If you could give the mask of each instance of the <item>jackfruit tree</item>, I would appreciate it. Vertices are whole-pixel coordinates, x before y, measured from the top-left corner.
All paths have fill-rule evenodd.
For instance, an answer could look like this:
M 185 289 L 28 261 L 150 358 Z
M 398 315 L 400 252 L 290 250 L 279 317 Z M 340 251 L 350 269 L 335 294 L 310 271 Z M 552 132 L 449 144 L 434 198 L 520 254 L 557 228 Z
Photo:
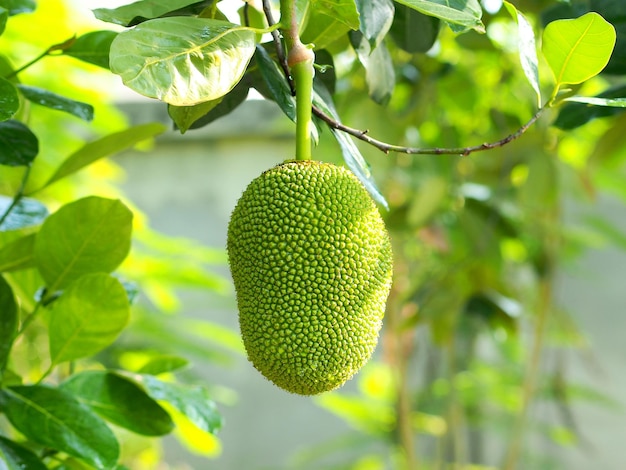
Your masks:
M 84 7 L 66 1 L 0 0 L 0 333 L 0 469 L 137 469 L 166 468 L 158 441 L 138 439 L 175 434 L 195 450 L 220 449 L 216 434 L 222 425 L 212 386 L 192 384 L 181 371 L 189 362 L 178 354 L 187 341 L 163 325 L 142 301 L 163 305 L 175 286 L 186 283 L 219 290 L 223 278 L 197 265 L 216 254 L 189 241 L 171 240 L 148 229 L 145 220 L 105 176 L 115 174 L 106 158 L 165 132 L 162 122 L 125 127 L 100 80 L 118 79 L 139 95 L 163 102 L 169 122 L 183 137 L 245 106 L 248 98 L 270 101 L 294 124 L 293 151 L 248 183 L 232 210 L 225 247 L 236 297 L 240 330 L 234 334 L 210 326 L 214 342 L 243 344 L 248 360 L 282 394 L 316 395 L 315 403 L 353 425 L 356 435 L 313 450 L 288 468 L 555 468 L 536 460 L 525 437 L 536 428 L 559 444 L 585 442 L 569 406 L 574 396 L 603 397 L 593 391 L 569 388 L 560 359 L 551 371 L 541 367 L 547 351 L 585 344 L 555 299 L 556 275 L 565 258 L 600 240 L 624 246 L 624 235 L 613 221 L 591 216 L 577 236 L 564 230 L 563 204 L 580 195 L 615 194 L 626 201 L 623 188 L 626 14 L 623 0 L 361 0 L 137 1 L 113 8 L 105 3 L 92 11 L 100 27 L 82 25 L 77 11 Z M 548 396 L 560 415 L 556 424 L 531 415 L 532 403 Z M 331 455 L 345 444 L 349 455 Z M 156 343 L 149 333 L 160 322 Z M 484 354 L 485 340 L 497 354 Z

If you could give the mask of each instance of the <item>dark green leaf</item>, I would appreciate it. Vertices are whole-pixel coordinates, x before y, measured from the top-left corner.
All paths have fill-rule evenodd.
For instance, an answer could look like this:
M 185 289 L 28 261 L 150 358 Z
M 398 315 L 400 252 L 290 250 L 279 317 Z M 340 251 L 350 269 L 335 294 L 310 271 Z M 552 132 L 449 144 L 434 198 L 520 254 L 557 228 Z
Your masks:
M 118 74 L 127 86 L 140 94 L 178 106 L 187 106 L 217 99 L 230 92 L 242 77 L 254 52 L 256 36 L 254 30 L 218 20 L 189 17 L 176 17 L 150 20 L 118 35 L 111 45 L 110 66 L 112 72 Z
M 392 0 L 356 0 L 356 5 L 359 13 L 360 23 L 360 31 L 367 40 L 371 49 L 376 48 L 378 44 L 382 41 L 389 30 L 394 19 L 394 5 Z M 420 37 L 422 33 L 420 30 L 420 34 L 413 34 Z
M 211 433 L 217 432 L 222 427 L 222 419 L 215 406 L 208 391 L 205 388 L 197 386 L 191 386 L 170 382 L 166 382 L 149 375 L 142 375 L 136 379 L 145 389 L 146 391 L 153 399 L 165 401 L 171 405 L 192 421 L 199 429 Z
M 8 10 L 10 16 L 16 15 L 22 13 L 28 13 L 33 12 L 36 8 L 36 4 L 35 0 L 0 0 L 0 6 Z
M 390 32 L 397 46 L 410 53 L 424 53 L 431 49 L 435 42 L 439 33 L 440 25 L 440 21 L 438 18 L 421 13 L 404 5 L 397 5 L 395 14 Z M 415 33 L 419 30 L 419 34 Z
M 0 275 L 0 377 L 6 366 L 14 337 L 17 331 L 18 319 L 18 307 L 11 287 L 4 278 Z
M 554 123 L 555 126 L 564 130 L 570 130 L 583 125 L 592 120 L 597 118 L 611 116 L 623 113 L 624 109 L 620 108 L 608 107 L 590 106 L 580 103 L 566 103 L 561 109 L 557 118 Z M 597 95 L 596 98 L 611 99 L 615 99 L 626 96 L 626 85 L 621 85 L 607 90 Z
M 47 468 L 34 453 L 27 449 L 10 440 L 0 436 L 0 467 L 3 470 L 47 470 Z
M 175 371 L 185 367 L 190 363 L 185 359 L 177 356 L 167 355 L 152 358 L 149 362 L 142 366 L 137 372 L 141 374 L 156 375 Z
M 208 114 L 220 104 L 225 97 L 220 97 L 218 99 L 190 106 L 180 106 L 168 105 L 168 114 L 176 126 L 181 132 L 183 135 L 197 121 L 204 116 Z M 246 89 L 244 100 L 247 95 L 248 90 Z M 236 92 L 234 88 L 231 92 L 232 93 Z
M 165 131 L 167 127 L 158 123 L 149 123 L 131 127 L 125 130 L 108 135 L 97 140 L 86 144 L 68 157 L 61 165 L 46 183 L 44 187 L 48 186 L 57 181 L 85 167 L 101 158 L 109 156 L 132 147 L 142 141 L 153 137 Z
M 341 148 L 343 157 L 347 165 L 355 174 L 363 184 L 373 198 L 376 201 L 388 209 L 389 207 L 385 198 L 377 187 L 372 175 L 368 164 L 364 159 L 356 145 L 348 134 L 331 129 Z M 313 98 L 313 104 L 326 114 L 338 122 L 340 121 L 331 98 L 327 91 L 318 85 L 314 91 Z
M 204 126 L 222 117 L 227 115 L 234 110 L 245 101 L 248 95 L 250 86 L 244 75 L 244 78 L 237 84 L 233 90 L 223 97 L 215 107 L 203 116 L 196 120 L 190 127 L 190 129 L 196 129 Z
M 124 259 L 129 252 L 132 226 L 132 213 L 121 201 L 96 197 L 87 197 L 64 206 L 46 219 L 37 236 L 35 247 L 35 259 L 38 269 L 46 283 L 51 294 L 86 274 L 101 272 L 107 273 L 113 271 Z
M 0 250 L 0 272 L 6 272 L 34 267 L 34 247 L 36 236 L 36 234 L 30 234 L 12 241 L 4 246 Z
M 0 35 L 4 32 L 9 15 L 9 14 L 8 10 L 2 7 L 0 7 Z
M 19 84 L 17 87 L 25 98 L 34 103 L 56 110 L 66 112 L 86 121 L 92 121 L 94 112 L 93 107 L 86 103 L 76 101 L 51 92 L 47 90 L 35 87 Z
M 93 355 L 111 344 L 126 326 L 130 315 L 130 308 L 125 289 L 118 280 L 105 273 L 86 274 L 69 285 L 52 305 L 49 329 L 49 341 L 51 361 L 54 365 L 64 362 Z
M 110 469 L 115 466 L 119 455 L 119 446 L 115 437 L 106 424 L 87 407 L 79 402 L 67 392 L 43 385 L 9 387 L 0 391 L 0 403 L 7 418 L 18 431 L 31 440 L 44 446 L 70 454 L 98 468 Z
M 173 430 L 174 424 L 167 412 L 145 393 L 143 389 L 133 382 L 124 377 L 108 371 L 88 371 L 79 374 L 75 374 L 61 385 L 61 389 L 71 392 L 79 400 L 108 421 L 138 434 L 149 436 L 159 436 L 167 434 Z
M 190 14 L 198 14 L 207 6 L 213 3 L 212 1 L 176 0 L 141 0 L 136 2 L 113 9 L 100 8 L 93 10 L 94 14 L 99 20 L 124 26 L 133 26 L 147 20 L 161 17 L 171 13 L 172 14 L 176 13 L 183 17 L 185 13 Z
M 42 203 L 37 200 L 28 198 L 21 198 L 11 209 L 9 214 L 0 225 L 0 231 L 9 231 L 38 225 L 48 216 L 48 210 Z M 13 202 L 13 199 L 6 196 L 0 196 L 0 214 L 5 214 Z
M 31 164 L 39 152 L 39 143 L 37 138 L 33 132 L 24 124 L 15 120 L 0 122 L 0 165 L 15 166 L 27 166 Z
M 0 77 L 0 121 L 4 121 L 13 117 L 19 108 L 19 97 L 15 87 L 11 82 Z M 0 24 L 2 17 L 0 11 Z
M 424 14 L 438 18 L 448 23 L 455 32 L 462 32 L 470 29 L 474 29 L 480 32 L 485 32 L 484 26 L 481 20 L 482 14 L 482 10 L 477 0 L 396 0 L 396 2 L 418 11 Z
M 272 94 L 268 98 L 276 102 L 280 108 L 291 120 L 295 122 L 296 115 L 295 106 L 295 98 L 291 93 L 289 86 L 285 77 L 277 63 L 272 59 L 267 51 L 260 45 L 256 47 L 255 55 L 255 59 L 268 90 Z
M 359 59 L 366 71 L 366 80 L 368 87 L 369 96 L 377 103 L 383 105 L 388 103 L 395 87 L 395 74 L 393 62 L 386 46 L 384 42 L 380 44 L 372 51 L 369 43 L 363 35 L 359 31 L 350 33 L 350 39 Z
M 319 68 L 316 72 L 315 78 L 322 82 L 331 95 L 335 93 L 337 79 L 335 70 L 333 57 L 331 53 L 325 50 L 315 50 L 315 65 Z
M 79 37 L 75 41 L 71 46 L 63 51 L 63 53 L 70 56 L 95 65 L 108 69 L 109 67 L 109 61 L 110 47 L 112 42 L 119 33 L 106 30 L 90 32 Z

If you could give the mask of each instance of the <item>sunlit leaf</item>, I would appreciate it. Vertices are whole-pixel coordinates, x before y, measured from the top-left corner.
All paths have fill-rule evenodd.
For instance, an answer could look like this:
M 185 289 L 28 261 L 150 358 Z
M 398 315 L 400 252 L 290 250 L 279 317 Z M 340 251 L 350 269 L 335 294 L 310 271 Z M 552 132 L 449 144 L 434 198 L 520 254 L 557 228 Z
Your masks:
M 61 179 L 79 170 L 100 159 L 130 148 L 142 141 L 153 137 L 164 132 L 166 128 L 163 124 L 157 123 L 148 123 L 131 127 L 122 131 L 116 132 L 86 144 L 68 157 L 66 159 L 45 184 L 44 187 L 48 186 Z
M 191 386 L 170 382 L 166 382 L 150 375 L 143 375 L 137 378 L 138 382 L 144 387 L 146 391 L 153 399 L 163 401 L 168 403 L 188 418 L 199 428 L 205 432 L 214 433 L 218 431 L 222 425 L 222 420 L 221 416 L 217 410 L 209 392 L 205 388 L 198 386 Z
M 168 105 L 168 113 L 179 130 L 184 134 L 197 121 L 219 105 L 225 97 L 221 97 L 217 99 L 189 106 L 180 106 Z M 247 89 L 245 95 L 247 97 Z
M 183 0 L 140 0 L 133 3 L 112 9 L 102 8 L 98 8 L 93 11 L 96 18 L 103 21 L 124 26 L 132 26 L 149 19 L 154 19 L 192 5 L 198 5 L 191 13 L 197 14 L 206 6 L 210 5 L 213 1 Z
M 554 123 L 555 126 L 561 129 L 568 130 L 581 126 L 594 119 L 623 113 L 624 109 L 618 107 L 602 106 L 589 106 L 585 103 L 580 103 L 570 102 L 560 107 L 560 111 L 558 116 Z M 609 89 L 595 96 L 595 98 L 606 99 L 610 101 L 626 96 L 626 85 L 620 85 Z
M 50 317 L 49 333 L 50 339 L 50 353 L 52 364 L 58 364 L 63 362 L 93 355 L 111 344 L 118 336 L 128 323 L 130 312 L 129 302 L 124 288 L 118 280 L 104 273 L 87 274 L 70 284 L 52 306 Z
M 124 259 L 129 251 L 132 226 L 132 214 L 128 208 L 118 200 L 107 199 L 93 196 L 85 198 L 66 205 L 47 218 L 38 233 L 35 245 L 35 258 L 37 266 L 51 293 L 66 286 L 73 281 L 86 274 L 101 272 L 107 273 L 113 271 Z
M 0 467 L 4 470 L 47 470 L 48 467 L 44 465 L 42 461 L 33 453 L 29 450 L 8 439 L 0 436 Z
M 63 51 L 64 54 L 95 65 L 108 69 L 109 67 L 109 59 L 111 43 L 118 34 L 117 32 L 106 30 L 100 31 L 93 31 L 85 34 L 77 38 L 70 47 Z
M 170 355 L 161 355 L 163 356 L 158 356 L 151 359 L 138 370 L 136 371 L 141 374 L 156 375 L 176 371 L 186 367 L 189 363 L 189 361 L 181 357 Z
M 86 103 L 73 100 L 40 88 L 19 84 L 17 87 L 25 98 L 34 103 L 56 110 L 66 112 L 86 121 L 92 121 L 94 112 L 93 106 Z
M 566 84 L 579 84 L 600 73 L 607 64 L 611 56 L 616 40 L 616 35 L 614 27 L 598 14 L 594 12 L 590 12 L 576 19 L 569 19 L 553 21 L 546 26 L 543 36 L 543 53 L 549 65 L 555 76 L 557 87 Z
M 48 214 L 48 210 L 40 201 L 29 198 L 22 198 L 15 204 L 11 207 L 14 202 L 13 198 L 5 196 L 0 196 L 0 215 L 3 215 L 10 209 L 9 213 L 0 224 L 0 231 L 9 231 L 38 225 L 45 219 Z
M 626 98 L 613 98 L 615 99 L 608 98 L 590 97 L 574 96 L 572 97 L 567 97 L 562 101 L 567 101 L 583 103 L 592 105 L 597 106 L 614 107 L 621 108 L 626 108 Z
M 0 248 L 0 272 L 6 272 L 34 267 L 34 247 L 36 234 L 30 234 L 23 237 L 16 239 Z
M 9 355 L 17 329 L 18 321 L 18 308 L 12 288 L 2 276 L 0 276 L 0 374 L 5 370 Z
M 482 14 L 482 10 L 477 0 L 395 0 L 399 3 L 407 6 L 424 14 L 438 18 L 450 24 L 453 29 L 457 32 L 473 29 L 479 32 L 485 32 L 484 26 L 481 20 Z
M 13 117 L 19 108 L 19 99 L 17 91 L 14 85 L 6 79 L 0 77 L 0 121 L 4 121 Z M 0 12 L 0 22 L 1 20 L 1 10 Z
M 255 44 L 255 34 L 254 30 L 222 21 L 190 17 L 178 17 L 150 20 L 118 35 L 111 45 L 111 70 L 120 76 L 127 86 L 140 94 L 178 106 L 187 106 L 217 99 L 225 95 L 239 82 L 254 52 Z
M 538 106 L 541 106 L 541 94 L 539 80 L 537 51 L 534 33 L 532 26 L 523 14 L 516 9 L 511 3 L 505 1 L 504 4 L 509 13 L 516 21 L 518 25 L 518 45 L 520 61 L 524 72 L 529 82 L 536 93 L 538 98 Z
M 24 124 L 15 120 L 7 120 L 0 123 L 0 165 L 15 166 L 26 166 L 31 164 L 39 152 L 39 143 L 37 138 L 33 132 Z
M 174 425 L 170 417 L 165 410 L 146 394 L 143 389 L 129 379 L 108 371 L 86 371 L 72 376 L 61 384 L 61 389 L 71 392 L 76 398 L 108 421 L 138 434 L 148 436 L 159 436 L 167 434 L 173 430 Z
M 4 388 L 0 392 L 0 404 L 6 417 L 17 430 L 32 441 L 51 449 L 61 451 L 74 456 L 96 467 L 109 469 L 115 466 L 119 453 L 119 445 L 114 435 L 101 419 L 96 416 L 89 408 L 79 402 L 71 395 L 66 392 L 44 385 L 18 386 Z

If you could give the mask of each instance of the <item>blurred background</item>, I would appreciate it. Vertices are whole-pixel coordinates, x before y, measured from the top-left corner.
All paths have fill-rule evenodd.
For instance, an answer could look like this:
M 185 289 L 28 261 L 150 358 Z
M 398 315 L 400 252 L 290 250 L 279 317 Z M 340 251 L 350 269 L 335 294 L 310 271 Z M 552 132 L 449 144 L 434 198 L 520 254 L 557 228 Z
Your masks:
M 358 143 L 390 208 L 381 210 L 392 235 L 395 259 L 394 284 L 378 349 L 373 360 L 341 390 L 311 398 L 291 395 L 268 383 L 247 361 L 239 339 L 236 306 L 225 253 L 226 229 L 231 210 L 248 183 L 266 169 L 293 156 L 294 127 L 275 105 L 253 93 L 243 105 L 210 125 L 182 134 L 172 129 L 150 143 L 95 164 L 43 194 L 50 207 L 90 194 L 122 198 L 136 213 L 133 252 L 120 271 L 141 291 L 129 330 L 99 358 L 107 365 L 136 371 L 155 352 L 187 358 L 190 366 L 178 374 L 182 380 L 207 386 L 226 420 L 218 437 L 195 434 L 193 429 L 181 429 L 163 442 L 127 435 L 124 452 L 131 469 L 305 470 L 309 469 L 400 470 L 407 469 L 624 469 L 623 447 L 626 442 L 626 345 L 621 337 L 626 329 L 626 184 L 626 116 L 618 110 L 593 120 L 575 106 L 548 111 L 522 138 L 501 148 L 467 157 L 390 155 Z M 367 78 L 349 53 L 327 73 L 336 78 L 335 104 L 344 122 L 385 141 L 419 147 L 458 147 L 499 140 L 523 125 L 536 112 L 536 98 L 521 72 L 513 38 L 515 25 L 496 2 L 490 2 L 486 36 L 472 33 L 456 36 L 444 28 L 432 49 L 411 53 L 400 36 L 391 45 L 397 84 L 385 107 L 368 99 Z M 44 60 L 23 74 L 27 82 L 92 103 L 97 110 L 94 122 L 87 125 L 45 108 L 33 110 L 33 126 L 44 145 L 32 178 L 34 188 L 72 151 L 91 139 L 136 124 L 158 121 L 172 126 L 165 106 L 128 92 L 112 74 L 64 56 Z M 1 39 L 0 47 L 19 58 L 31 56 L 73 34 L 110 27 L 94 20 L 89 8 L 115 6 L 113 2 L 48 0 L 29 18 L 16 17 Z M 342 164 L 341 151 L 330 133 L 322 128 L 313 158 Z M 611 88 L 624 89 L 622 69 L 587 82 L 580 93 L 589 96 Z M 555 0 L 514 2 L 538 29 Z M 229 15 L 241 8 L 241 2 L 227 0 Z M 13 175 L 7 174 L 2 189 L 9 194 Z

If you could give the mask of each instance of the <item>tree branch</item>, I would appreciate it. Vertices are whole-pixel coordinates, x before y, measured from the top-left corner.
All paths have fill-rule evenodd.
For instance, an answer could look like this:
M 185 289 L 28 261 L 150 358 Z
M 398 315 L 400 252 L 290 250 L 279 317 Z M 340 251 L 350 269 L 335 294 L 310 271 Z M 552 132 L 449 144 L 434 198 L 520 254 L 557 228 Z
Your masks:
M 288 65 L 287 58 L 280 35 L 279 30 L 272 30 L 271 33 L 279 62 L 280 65 L 287 80 L 292 96 L 295 96 L 295 85 Z M 276 25 L 271 8 L 270 0 L 263 0 L 262 3 L 265 16 L 269 27 Z

